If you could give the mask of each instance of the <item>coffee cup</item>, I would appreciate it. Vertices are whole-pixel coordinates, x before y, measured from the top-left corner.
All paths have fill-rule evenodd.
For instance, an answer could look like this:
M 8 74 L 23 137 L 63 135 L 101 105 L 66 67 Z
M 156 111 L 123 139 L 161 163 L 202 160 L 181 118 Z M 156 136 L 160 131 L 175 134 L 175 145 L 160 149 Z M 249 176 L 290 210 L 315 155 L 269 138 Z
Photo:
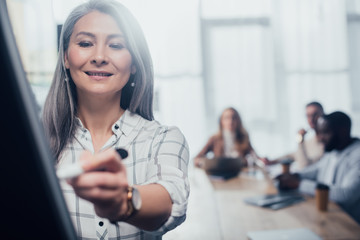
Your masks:
M 283 174 L 290 173 L 290 167 L 293 161 L 292 159 L 286 159 L 281 161 L 282 171 Z
M 315 196 L 317 209 L 320 211 L 327 211 L 328 206 L 329 192 L 329 188 L 328 186 L 324 184 L 318 183 L 316 187 Z

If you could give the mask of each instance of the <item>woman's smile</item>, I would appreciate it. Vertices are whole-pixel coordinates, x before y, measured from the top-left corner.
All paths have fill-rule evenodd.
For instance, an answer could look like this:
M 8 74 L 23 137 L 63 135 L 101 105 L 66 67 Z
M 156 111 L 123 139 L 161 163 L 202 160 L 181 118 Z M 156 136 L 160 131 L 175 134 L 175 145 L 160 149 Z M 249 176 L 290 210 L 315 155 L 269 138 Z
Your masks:
M 86 73 L 91 79 L 96 80 L 106 80 L 110 77 L 114 75 L 113 74 L 105 71 L 85 71 L 85 75 Z

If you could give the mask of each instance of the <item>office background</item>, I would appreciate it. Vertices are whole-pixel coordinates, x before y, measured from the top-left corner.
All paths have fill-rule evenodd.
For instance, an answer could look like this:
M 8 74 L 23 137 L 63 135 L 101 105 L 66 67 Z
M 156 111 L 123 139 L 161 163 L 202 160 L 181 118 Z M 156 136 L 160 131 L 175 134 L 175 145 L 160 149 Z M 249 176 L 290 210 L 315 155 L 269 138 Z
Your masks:
M 145 33 L 153 59 L 155 72 L 155 118 L 165 125 L 178 125 L 187 138 L 190 147 L 191 157 L 195 156 L 210 135 L 217 131 L 219 115 L 225 107 L 232 106 L 238 110 L 249 133 L 253 145 L 260 156 L 275 157 L 296 149 L 296 133 L 299 128 L 307 126 L 304 109 L 306 103 L 316 100 L 322 103 L 326 112 L 340 110 L 349 114 L 353 121 L 353 135 L 360 137 L 360 0 L 354 0 L 191 0 L 123 0 L 122 2 L 131 10 L 139 21 Z M 7 0 L 17 41 L 27 75 L 40 106 L 44 102 L 56 63 L 57 51 L 57 30 L 73 7 L 83 1 L 77 0 Z

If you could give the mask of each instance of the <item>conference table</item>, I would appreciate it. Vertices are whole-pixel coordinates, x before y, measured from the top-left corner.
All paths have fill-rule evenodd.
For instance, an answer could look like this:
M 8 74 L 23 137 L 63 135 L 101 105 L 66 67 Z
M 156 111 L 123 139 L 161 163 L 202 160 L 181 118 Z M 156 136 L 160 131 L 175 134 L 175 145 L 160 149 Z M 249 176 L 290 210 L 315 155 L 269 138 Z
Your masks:
M 182 225 L 164 235 L 163 240 L 196 240 L 200 239 L 213 240 L 248 240 L 248 233 L 255 231 L 296 229 L 303 228 L 308 229 L 325 240 L 360 240 L 360 226 L 345 212 L 336 203 L 330 202 L 329 203 L 327 212 L 322 212 L 317 210 L 314 197 L 305 196 L 305 201 L 278 210 L 274 210 L 250 205 L 244 202 L 244 199 L 258 196 L 266 194 L 274 194 L 278 192 L 271 177 L 268 172 L 263 169 L 258 168 L 253 171 L 247 169 L 243 169 L 238 176 L 227 180 L 208 175 L 204 170 L 194 167 L 189 170 L 189 178 L 191 187 L 186 220 Z
M 222 239 L 247 239 L 247 232 L 256 231 L 283 229 L 306 228 L 312 231 L 323 239 L 360 239 L 360 225 L 358 224 L 334 202 L 329 202 L 328 210 L 324 212 L 317 210 L 314 197 L 309 196 L 305 196 L 305 201 L 278 210 L 274 210 L 246 204 L 243 199 L 267 194 L 275 194 L 279 191 L 275 186 L 273 181 L 264 169 L 259 168 L 249 172 L 246 168 L 236 177 L 226 180 L 207 175 L 210 182 L 214 190 L 214 196 L 216 200 L 216 205 L 221 236 Z

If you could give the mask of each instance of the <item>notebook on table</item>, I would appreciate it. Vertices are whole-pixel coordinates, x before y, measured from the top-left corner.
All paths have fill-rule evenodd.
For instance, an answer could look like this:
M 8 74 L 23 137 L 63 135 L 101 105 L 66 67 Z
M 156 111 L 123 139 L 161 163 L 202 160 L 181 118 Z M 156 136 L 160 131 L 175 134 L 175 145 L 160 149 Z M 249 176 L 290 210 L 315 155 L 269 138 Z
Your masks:
M 283 192 L 276 194 L 269 194 L 252 197 L 244 199 L 244 202 L 251 205 L 268 208 L 275 210 L 290 206 L 297 203 L 301 202 L 305 200 L 303 196 L 299 193 L 297 191 L 295 192 L 287 192 L 283 193 Z

